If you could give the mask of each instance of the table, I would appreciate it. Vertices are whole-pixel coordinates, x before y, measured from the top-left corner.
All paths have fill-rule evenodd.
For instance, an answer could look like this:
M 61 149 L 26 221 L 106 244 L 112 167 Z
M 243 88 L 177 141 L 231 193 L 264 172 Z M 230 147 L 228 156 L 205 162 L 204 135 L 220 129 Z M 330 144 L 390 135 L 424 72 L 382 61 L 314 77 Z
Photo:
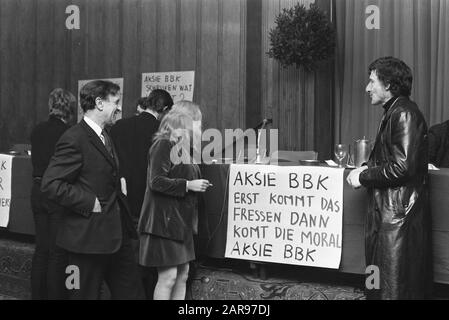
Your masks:
M 227 222 L 227 204 L 228 194 L 227 181 L 229 170 L 229 164 L 215 164 L 211 165 L 202 165 L 201 170 L 203 178 L 207 179 L 215 186 L 204 193 L 199 219 L 199 247 L 200 253 L 216 258 L 224 258 L 226 242 Z M 343 193 L 343 230 L 342 257 L 339 272 L 365 274 L 364 226 L 364 220 L 367 210 L 368 201 L 366 189 L 362 188 L 355 190 L 345 183 Z M 438 171 L 430 171 L 430 194 L 432 221 L 434 269 L 434 282 L 449 283 L 449 169 L 442 169 Z M 348 175 L 349 170 L 345 170 L 344 178 Z
M 199 253 L 214 258 L 224 258 L 227 227 L 227 200 L 228 196 L 226 182 L 229 170 L 229 164 L 213 164 L 211 165 L 201 165 L 202 175 L 214 185 L 204 195 L 200 208 L 199 225 Z M 449 169 L 441 169 L 440 171 L 429 171 L 433 242 L 434 282 L 449 284 Z M 367 194 L 364 188 L 355 190 L 345 184 L 344 189 L 342 258 L 339 272 L 358 274 L 364 274 L 365 269 L 364 246 L 364 219 L 367 209 Z M 34 235 L 34 223 L 30 205 L 30 198 L 32 183 L 32 169 L 30 156 L 18 156 L 13 159 L 12 186 L 12 196 L 10 214 L 10 220 L 7 230 L 12 233 Z M 350 172 L 346 170 L 345 177 Z
M 30 199 L 33 180 L 32 179 L 32 171 L 31 156 L 25 155 L 18 155 L 13 157 L 12 163 L 11 184 L 11 198 L 9 222 L 7 230 L 14 233 L 34 235 L 35 231 Z

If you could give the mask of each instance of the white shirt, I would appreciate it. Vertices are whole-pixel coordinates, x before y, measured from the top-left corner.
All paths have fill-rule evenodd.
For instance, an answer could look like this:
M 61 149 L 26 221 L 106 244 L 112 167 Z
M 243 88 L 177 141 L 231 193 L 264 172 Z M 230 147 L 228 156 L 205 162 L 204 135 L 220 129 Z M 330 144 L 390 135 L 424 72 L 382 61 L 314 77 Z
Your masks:
M 83 119 L 94 131 L 99 137 L 103 143 L 104 144 L 105 144 L 105 140 L 103 135 L 102 134 L 103 129 L 96 123 L 88 117 L 84 116 Z

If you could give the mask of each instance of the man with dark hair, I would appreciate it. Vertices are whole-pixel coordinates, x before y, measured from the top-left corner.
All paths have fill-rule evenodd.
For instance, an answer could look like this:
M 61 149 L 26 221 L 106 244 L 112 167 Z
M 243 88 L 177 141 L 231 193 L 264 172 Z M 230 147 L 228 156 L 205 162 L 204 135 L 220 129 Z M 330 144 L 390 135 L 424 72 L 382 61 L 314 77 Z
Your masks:
M 173 101 L 170 94 L 166 90 L 156 89 L 151 92 L 148 97 L 143 99 L 137 109 L 140 114 L 132 117 L 119 120 L 111 129 L 111 136 L 115 144 L 121 167 L 121 174 L 125 177 L 127 188 L 127 194 L 131 210 L 133 221 L 136 227 L 138 222 L 146 188 L 147 167 L 148 163 L 147 158 L 154 134 L 158 129 L 160 124 L 159 119 L 173 106 Z M 150 300 L 153 295 L 152 288 L 155 283 L 153 278 L 158 275 L 150 270 L 146 270 L 144 280 L 145 283 L 144 288 L 148 290 L 146 295 Z M 135 243 L 136 262 L 138 255 L 138 243 Z
M 423 299 L 430 289 L 431 279 L 430 214 L 428 204 L 427 164 L 428 156 L 427 126 L 424 117 L 416 104 L 409 99 L 412 83 L 412 74 L 410 68 L 401 60 L 391 57 L 376 59 L 369 67 L 369 82 L 365 91 L 370 95 L 371 104 L 384 107 L 384 113 L 378 131 L 375 143 L 367 165 L 352 171 L 347 178 L 348 183 L 355 188 L 365 186 L 368 190 L 370 200 L 365 229 L 366 266 L 373 265 L 379 267 L 380 289 L 366 291 L 369 299 Z
M 145 191 L 146 185 L 147 158 L 148 152 L 152 142 L 152 137 L 159 127 L 159 120 L 166 111 L 170 109 L 173 104 L 173 101 L 168 91 L 157 89 L 152 91 L 148 97 L 143 100 L 140 106 L 141 111 L 139 115 L 119 120 L 111 129 L 111 136 L 115 144 L 120 163 L 121 174 L 125 177 L 132 216 L 136 225 L 138 221 Z
M 98 80 L 87 83 L 80 91 L 81 106 L 84 112 L 83 120 L 65 132 L 57 143 L 55 152 L 44 175 L 41 188 L 49 198 L 66 208 L 56 238 L 56 243 L 67 251 L 69 263 L 75 275 L 79 275 L 79 286 L 68 287 L 70 299 L 99 299 L 103 279 L 107 283 L 113 299 L 138 299 L 142 297 L 142 288 L 138 276 L 138 267 L 135 261 L 131 240 L 137 236 L 131 217 L 126 197 L 122 194 L 117 157 L 110 138 L 104 128 L 108 125 L 112 125 L 119 111 L 120 87 L 112 82 Z

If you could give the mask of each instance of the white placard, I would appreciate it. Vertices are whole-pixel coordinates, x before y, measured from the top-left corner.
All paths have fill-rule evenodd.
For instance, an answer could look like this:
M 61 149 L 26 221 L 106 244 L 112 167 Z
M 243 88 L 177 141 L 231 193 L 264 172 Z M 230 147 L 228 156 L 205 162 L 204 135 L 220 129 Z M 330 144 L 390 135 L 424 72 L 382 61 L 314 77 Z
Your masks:
M 161 89 L 165 90 L 170 93 L 174 102 L 184 100 L 193 101 L 194 81 L 195 71 L 180 71 L 178 72 L 166 72 L 144 73 L 142 75 L 142 86 L 141 97 L 147 97 L 152 90 L 157 89 Z
M 0 154 L 0 227 L 6 227 L 8 226 L 10 210 L 11 198 L 11 186 L 12 166 L 12 162 L 13 156 L 10 155 Z
M 82 120 L 83 118 L 83 110 L 81 109 L 80 102 L 80 91 L 83 86 L 87 83 L 91 81 L 98 80 L 103 80 L 110 81 L 120 86 L 120 100 L 119 104 L 121 109 L 124 110 L 122 109 L 123 97 L 123 87 L 124 79 L 122 78 L 105 78 L 103 79 L 99 79 L 79 80 L 78 83 L 78 119 L 77 117 L 78 122 Z M 117 120 L 122 118 L 122 113 L 119 113 L 116 117 Z
M 305 166 L 284 166 L 233 164 L 230 167 L 229 183 L 227 239 L 225 256 L 229 258 L 329 268 L 339 268 L 341 258 L 343 203 L 343 168 L 336 168 Z

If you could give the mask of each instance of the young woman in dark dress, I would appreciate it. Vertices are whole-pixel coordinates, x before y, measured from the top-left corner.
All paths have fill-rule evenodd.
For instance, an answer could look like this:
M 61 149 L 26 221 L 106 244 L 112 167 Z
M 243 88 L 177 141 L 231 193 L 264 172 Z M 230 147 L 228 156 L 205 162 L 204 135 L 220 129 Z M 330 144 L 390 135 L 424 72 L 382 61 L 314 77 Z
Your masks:
M 158 281 L 155 288 L 154 295 L 154 300 L 181 300 L 185 298 L 186 284 L 189 268 L 189 262 L 195 259 L 193 236 L 197 231 L 198 213 L 198 206 L 197 193 L 206 191 L 210 184 L 207 180 L 201 179 L 198 165 L 194 164 L 191 157 L 192 153 L 192 139 L 201 135 L 201 113 L 198 106 L 192 102 L 182 101 L 174 105 L 174 110 L 170 111 L 163 119 L 149 152 L 149 161 L 147 177 L 147 186 L 138 226 L 140 237 L 140 248 L 139 261 L 142 266 L 156 267 L 158 271 Z

